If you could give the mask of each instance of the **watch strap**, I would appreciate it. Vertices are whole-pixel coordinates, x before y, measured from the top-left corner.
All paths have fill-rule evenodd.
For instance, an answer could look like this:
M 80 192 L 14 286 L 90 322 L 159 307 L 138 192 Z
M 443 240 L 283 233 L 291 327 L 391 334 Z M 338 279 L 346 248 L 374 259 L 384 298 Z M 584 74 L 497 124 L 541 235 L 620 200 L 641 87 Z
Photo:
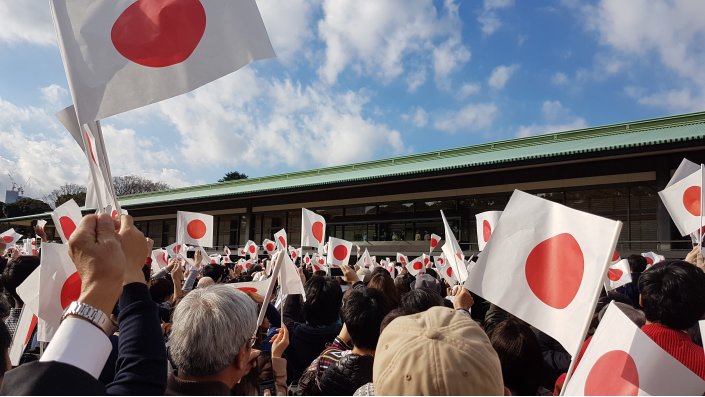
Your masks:
M 67 308 L 63 313 L 62 320 L 69 316 L 75 316 L 83 319 L 91 323 L 103 331 L 108 336 L 113 334 L 117 329 L 117 324 L 104 312 L 92 306 L 82 302 L 74 301 Z

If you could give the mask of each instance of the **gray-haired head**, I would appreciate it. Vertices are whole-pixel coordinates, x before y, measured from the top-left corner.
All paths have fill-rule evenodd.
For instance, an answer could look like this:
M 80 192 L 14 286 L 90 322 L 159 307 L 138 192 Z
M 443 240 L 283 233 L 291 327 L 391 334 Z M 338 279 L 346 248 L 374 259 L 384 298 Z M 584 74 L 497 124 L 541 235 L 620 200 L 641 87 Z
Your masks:
M 257 314 L 256 305 L 247 295 L 230 285 L 214 285 L 207 288 L 193 290 L 181 300 L 174 311 L 172 331 L 170 337 L 170 352 L 173 362 L 180 372 L 193 376 L 208 376 L 217 374 L 235 361 L 238 353 L 244 344 L 248 343 L 256 327 Z
M 214 280 L 210 277 L 203 277 L 198 281 L 197 286 L 197 288 L 203 288 L 214 285 L 215 284 Z

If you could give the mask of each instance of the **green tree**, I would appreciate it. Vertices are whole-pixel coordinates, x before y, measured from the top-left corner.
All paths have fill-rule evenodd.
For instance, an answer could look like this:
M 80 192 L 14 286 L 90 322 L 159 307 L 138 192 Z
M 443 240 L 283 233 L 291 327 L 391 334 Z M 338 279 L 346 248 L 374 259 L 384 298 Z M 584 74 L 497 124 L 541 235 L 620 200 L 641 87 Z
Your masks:
M 140 176 L 134 175 L 128 175 L 124 176 L 116 177 L 113 178 L 115 193 L 118 196 L 122 196 L 143 193 L 159 191 L 170 189 L 169 185 L 163 182 L 156 182 Z
M 72 199 L 80 206 L 84 206 L 86 197 L 86 187 L 76 184 L 70 183 L 66 183 L 45 196 L 44 201 L 55 208 Z
M 237 180 L 243 179 L 247 179 L 249 177 L 245 174 L 237 171 L 226 172 L 225 176 L 218 180 L 218 182 L 223 182 Z
M 43 201 L 30 198 L 22 198 L 11 204 L 5 204 L 3 211 L 6 218 L 18 217 L 43 213 L 52 211 L 52 207 Z

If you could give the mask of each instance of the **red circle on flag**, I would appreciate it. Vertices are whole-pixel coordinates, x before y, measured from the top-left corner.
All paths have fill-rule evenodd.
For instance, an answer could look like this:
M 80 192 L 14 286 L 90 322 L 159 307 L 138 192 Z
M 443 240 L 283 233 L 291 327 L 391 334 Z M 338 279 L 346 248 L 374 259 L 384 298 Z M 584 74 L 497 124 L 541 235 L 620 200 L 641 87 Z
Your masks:
M 483 220 L 483 238 L 484 242 L 488 242 L 491 236 L 492 231 L 490 223 L 486 220 Z
M 402 256 L 400 256 L 399 259 L 400 263 L 405 264 L 406 264 L 406 259 Z
M 267 243 L 266 248 L 266 250 L 271 252 L 272 251 L 275 249 L 274 243 Z
M 181 250 L 181 246 L 182 245 L 178 244 L 174 246 L 173 250 L 175 254 L 179 254 Z
M 318 221 L 313 223 L 311 229 L 314 237 L 320 244 L 323 240 L 323 228 L 324 226 L 322 222 Z
M 421 270 L 423 266 L 421 262 L 417 261 L 415 263 L 414 261 L 413 268 L 415 270 Z
M 325 259 L 323 258 L 319 258 L 318 261 L 320 265 L 324 265 L 325 263 Z
M 187 228 L 187 232 L 191 238 L 195 239 L 199 239 L 203 238 L 206 234 L 207 230 L 206 224 L 202 220 L 198 219 L 194 219 L 188 223 Z
M 95 164 L 97 164 L 96 158 L 95 158 L 94 154 L 91 140 L 87 132 L 84 132 L 85 139 L 87 144 L 88 144 L 88 149 L 92 159 Z
M 256 252 L 256 247 L 254 245 L 250 245 L 249 250 L 250 253 L 253 254 Z
M 439 265 L 441 265 L 445 262 L 444 261 L 443 259 L 439 257 L 436 261 L 437 261 Z
M 70 217 L 66 216 L 62 216 L 59 220 L 59 223 L 66 239 L 68 240 L 73 233 L 76 229 L 76 226 L 74 222 Z
M 525 272 L 528 285 L 537 298 L 549 306 L 558 309 L 563 309 L 571 303 L 577 294 L 583 278 L 584 270 L 584 255 L 578 242 L 571 234 L 563 233 L 545 240 L 534 247 L 527 257 L 525 268 Z
M 283 237 L 285 236 L 280 236 L 279 235 L 278 240 L 283 247 L 287 247 L 287 243 L 285 238 Z
M 78 300 L 81 290 L 81 279 L 79 273 L 75 272 L 67 278 L 62 287 L 60 294 L 60 302 L 61 306 L 64 310 L 74 301 Z
M 653 265 L 654 263 L 654 262 L 653 258 L 649 257 L 645 257 L 647 264 L 648 265 Z
M 620 255 L 616 249 L 613 254 L 612 261 L 612 262 L 616 262 L 616 261 L 620 260 Z
M 163 265 L 166 266 L 168 263 L 168 254 L 167 252 L 163 252 L 161 257 Z
M 618 281 L 622 276 L 623 275 L 623 271 L 619 269 L 609 269 L 608 272 L 608 278 L 612 281 Z
M 113 219 L 117 219 L 118 215 L 118 214 L 117 210 L 113 210 L 111 213 L 111 218 Z
M 461 253 L 457 253 L 455 254 L 459 261 L 463 261 L 463 257 L 462 257 Z
M 291 252 L 291 255 L 292 259 L 296 259 L 297 255 L 297 253 L 295 250 Z
M 138 0 L 124 10 L 112 26 L 111 39 L 116 50 L 123 56 L 133 62 L 148 67 L 166 67 L 180 63 L 189 58 L 200 42 L 204 34 L 206 26 L 206 11 L 199 0 Z
M 435 248 L 438 244 L 438 240 L 434 239 L 431 239 L 430 244 L 431 248 Z
M 685 208 L 688 212 L 694 216 L 700 216 L 701 210 L 701 186 L 691 186 L 684 191 L 682 200 Z
M 257 293 L 257 289 L 252 287 L 239 287 L 235 288 L 246 293 Z
M 595 362 L 588 375 L 585 382 L 585 395 L 603 396 L 607 395 L 634 396 L 638 395 L 639 389 L 639 376 L 637 367 L 633 358 L 626 352 L 619 350 L 613 350 L 604 354 Z
M 339 245 L 334 248 L 333 253 L 334 258 L 339 261 L 343 261 L 346 258 L 348 254 L 348 250 L 346 246 L 342 245 Z
M 14 239 L 13 237 L 9 236 L 3 236 L 2 238 L 5 243 L 11 243 Z
M 449 267 L 446 269 L 446 273 L 448 277 L 453 277 L 453 272 L 451 267 Z

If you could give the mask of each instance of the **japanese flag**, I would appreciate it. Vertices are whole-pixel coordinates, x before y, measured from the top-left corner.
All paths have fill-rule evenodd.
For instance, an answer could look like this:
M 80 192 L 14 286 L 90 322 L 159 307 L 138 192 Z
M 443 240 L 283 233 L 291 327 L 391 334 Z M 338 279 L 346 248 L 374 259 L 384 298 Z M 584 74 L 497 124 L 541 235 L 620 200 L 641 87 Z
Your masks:
M 705 381 L 682 364 L 659 346 L 633 323 L 614 303 L 610 304 L 572 377 L 566 386 L 565 395 L 699 395 L 705 394 Z
M 482 213 L 476 214 L 476 221 L 477 235 L 479 250 L 482 251 L 489 240 L 491 236 L 492 232 L 495 228 L 497 224 L 502 213 L 502 211 L 487 211 Z
M 280 250 L 287 250 L 288 244 L 287 235 L 285 229 L 281 229 L 281 230 L 276 233 L 275 232 L 274 238 L 277 245 L 277 249 Z
M 256 258 L 258 255 L 258 251 L 259 249 L 257 245 L 254 241 L 250 240 L 248 240 L 245 246 L 245 251 L 250 258 Z
M 314 256 L 311 261 L 311 266 L 312 264 L 313 271 L 317 271 L 326 270 L 326 263 L 327 261 L 325 256 L 322 256 L 318 254 L 314 254 Z
M 517 190 L 511 197 L 490 240 L 471 271 L 465 284 L 466 288 L 539 329 L 555 339 L 575 358 L 580 348 L 606 273 L 615 249 L 621 228 L 621 223 L 576 210 Z
M 181 244 L 176 242 L 172 244 L 165 248 L 165 251 L 168 253 L 169 257 L 174 258 L 179 256 L 184 257 L 185 257 L 184 252 L 187 252 L 186 251 L 185 247 Z
M 327 257 L 327 262 L 329 266 L 334 267 L 340 267 L 344 265 L 348 265 L 349 260 L 351 253 L 352 243 L 344 240 L 333 237 L 329 237 L 328 244 L 329 242 L 329 254 Z
M 441 241 L 441 237 L 435 234 L 431 234 L 430 243 L 430 252 L 432 253 Z
M 431 268 L 433 265 L 432 261 L 430 256 L 424 253 L 423 255 L 422 253 L 422 258 L 423 266 L 426 268 Z
M 80 120 L 87 122 L 104 118 L 185 93 L 239 69 L 254 60 L 273 57 L 274 53 L 254 0 L 223 1 L 207 0 L 136 1 L 132 0 L 51 0 L 51 6 L 67 77 Z
M 213 216 L 199 213 L 177 211 L 177 242 L 185 244 L 191 244 L 202 247 L 213 247 Z
M 632 282 L 631 274 L 628 259 L 622 259 L 611 265 L 608 269 L 606 277 L 605 286 L 606 291 L 610 291 Z
M 295 261 L 299 258 L 300 258 L 301 252 L 301 248 L 297 249 L 296 249 L 292 246 L 290 246 L 288 247 L 290 258 Z
M 438 273 L 448 284 L 452 286 L 458 283 L 458 281 L 456 277 L 452 267 L 450 265 L 446 264 L 447 265 L 443 265 L 437 266 Z M 442 261 L 440 262 L 444 262 L 446 261 Z
M 266 252 L 270 255 L 276 250 L 276 245 L 274 241 L 268 239 L 264 239 L 262 243 L 262 246 Z
M 68 243 L 70 237 L 76 229 L 80 222 L 82 217 L 81 211 L 75 201 L 71 199 L 55 209 L 51 215 L 56 228 L 56 230 L 64 244 Z
M 452 231 L 442 210 L 441 213 L 445 230 L 445 242 L 442 249 L 448 263 L 451 267 L 456 277 L 462 284 L 468 277 L 467 269 L 464 262 L 464 255 Z
M 283 262 L 279 274 L 279 283 L 281 287 L 281 294 L 297 295 L 301 295 L 304 301 L 306 300 L 305 295 L 304 287 L 295 265 L 291 258 L 287 255 L 282 255 Z
M 269 284 L 269 279 L 264 279 L 264 280 L 252 282 L 247 282 L 233 283 L 229 284 L 237 289 L 247 293 L 248 292 L 253 292 L 263 296 L 265 295 Z
M 152 272 L 154 273 L 167 266 L 168 264 L 169 255 L 166 250 L 162 249 L 156 249 L 151 251 L 152 265 Z
M 311 263 L 311 258 L 309 254 L 307 252 L 303 259 L 303 262 L 307 265 Z
M 355 264 L 363 268 L 369 268 L 373 267 L 373 261 L 369 253 L 368 249 L 365 249 L 365 250 L 358 260 L 359 261 Z
M 410 262 L 408 262 L 405 266 L 407 270 L 411 275 L 416 276 L 424 269 L 423 258 L 423 256 L 419 256 Z
M 21 239 L 22 235 L 15 232 L 14 228 L 12 228 L 0 234 L 0 238 L 3 244 L 10 245 L 17 243 Z
M 665 260 L 665 257 L 656 253 L 650 251 L 650 252 L 641 253 L 642 256 L 646 259 L 647 265 L 648 266 L 650 266 Z
M 322 247 L 324 243 L 326 224 L 324 217 L 314 212 L 304 208 L 302 208 L 302 224 L 301 247 L 314 247 L 318 248 L 319 252 L 322 252 Z
M 396 261 L 402 265 L 402 266 L 406 266 L 409 262 L 408 258 L 407 256 L 400 253 L 397 253 L 396 256 Z
M 699 168 L 697 171 L 678 181 L 658 193 L 670 215 L 682 236 L 685 236 L 698 231 L 703 226 L 701 225 L 702 197 L 703 193 L 702 188 L 703 173 Z
M 37 327 L 39 320 L 37 315 L 39 306 L 40 280 L 41 264 L 26 278 L 24 282 L 17 287 L 16 291 L 24 303 L 9 350 L 10 363 L 14 366 L 19 365 L 20 360 L 25 349 L 31 340 L 34 331 Z
M 228 246 L 224 246 L 223 253 L 224 251 L 224 255 L 229 257 L 231 255 L 231 251 L 229 247 Z
M 42 250 L 40 280 L 40 289 L 38 317 L 45 322 L 42 335 L 38 335 L 38 339 L 43 342 L 49 342 L 60 325 L 62 314 L 72 302 L 78 300 L 81 292 L 81 278 L 68 252 L 67 244 L 42 243 Z

